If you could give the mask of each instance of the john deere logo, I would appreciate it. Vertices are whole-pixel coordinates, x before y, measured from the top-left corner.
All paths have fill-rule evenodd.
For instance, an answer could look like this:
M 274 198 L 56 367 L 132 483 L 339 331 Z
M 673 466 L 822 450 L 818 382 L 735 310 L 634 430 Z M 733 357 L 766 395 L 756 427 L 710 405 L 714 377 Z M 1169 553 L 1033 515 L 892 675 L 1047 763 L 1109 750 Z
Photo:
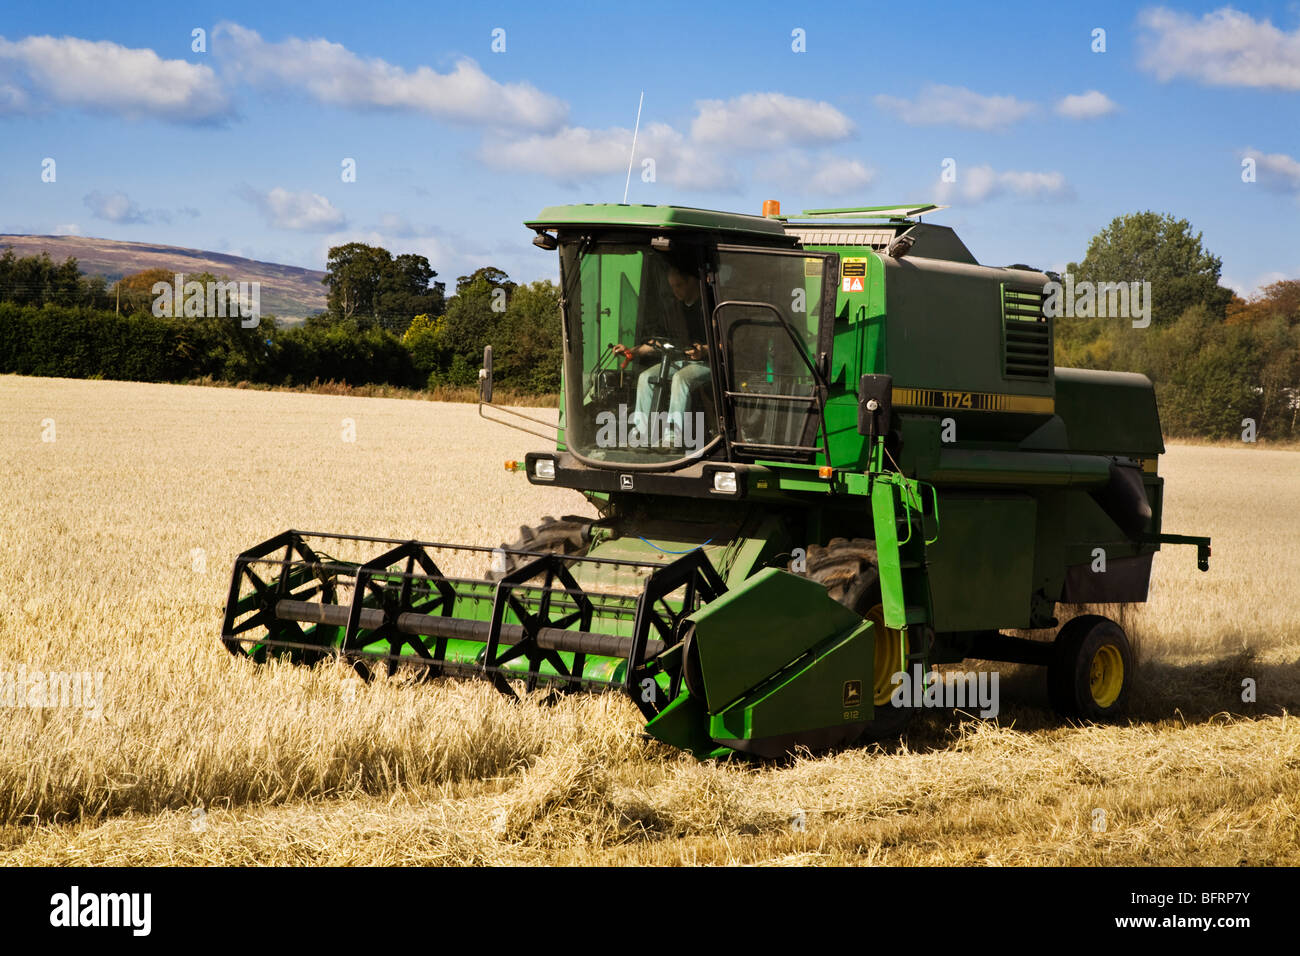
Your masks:
M 622 474 L 620 477 L 620 488 L 623 490 L 633 490 L 633 476 L 629 474 Z
M 854 707 L 860 705 L 861 701 L 861 680 L 851 680 L 844 683 L 843 692 L 843 707 Z

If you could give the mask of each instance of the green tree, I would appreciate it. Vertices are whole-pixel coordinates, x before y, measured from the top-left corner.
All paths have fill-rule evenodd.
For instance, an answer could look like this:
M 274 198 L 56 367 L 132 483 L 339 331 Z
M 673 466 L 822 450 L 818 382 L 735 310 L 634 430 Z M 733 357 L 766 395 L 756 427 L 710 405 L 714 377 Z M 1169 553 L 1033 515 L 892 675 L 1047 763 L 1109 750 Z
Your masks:
M 493 266 L 484 266 L 469 275 L 457 277 L 456 294 L 460 294 L 466 289 L 478 282 L 486 282 L 490 287 L 507 289 L 507 294 L 516 287 L 516 283 L 512 282 L 505 271 Z
M 381 277 L 379 285 L 377 311 L 384 326 L 400 332 L 419 314 L 441 315 L 445 309 L 445 283 L 433 281 L 437 275 L 424 255 L 402 254 L 395 257 Z
M 326 310 L 331 317 L 353 323 L 357 328 L 382 327 L 399 331 L 404 330 L 414 316 L 421 313 L 439 314 L 444 308 L 445 284 L 432 282 L 437 274 L 423 255 L 403 254 L 394 258 L 387 249 L 355 242 L 331 248 L 327 260 L 327 273 L 322 282 L 329 287 Z
M 450 363 L 450 350 L 445 337 L 445 322 L 442 316 L 435 317 L 428 314 L 418 314 L 412 321 L 402 337 L 402 343 L 411 354 L 412 363 L 422 382 L 427 383 L 433 378 L 435 385 L 438 376 Z
M 0 299 L 24 305 L 103 305 L 104 281 L 101 276 L 91 281 L 83 277 L 76 258 L 68 257 L 61 263 L 55 263 L 48 253 L 18 257 L 10 246 L 0 257 Z
M 506 312 L 491 334 L 494 351 L 494 375 L 503 385 L 534 393 L 554 393 L 559 391 L 562 360 L 562 343 L 558 286 L 546 279 L 529 284 L 516 286 L 509 298 Z
M 106 277 L 102 275 L 90 275 L 83 278 L 83 291 L 79 304 L 94 309 L 102 309 L 111 308 L 113 300 Z
M 1224 324 L 1203 305 L 1192 306 L 1169 327 L 1156 331 L 1143 344 L 1141 355 L 1143 369 L 1155 383 L 1163 428 L 1169 434 L 1192 434 L 1220 438 L 1239 434 L 1244 417 L 1260 418 L 1260 396 L 1261 358 L 1256 337 L 1250 328 Z
M 458 291 L 448 304 L 441 328 L 442 340 L 448 344 L 446 362 L 430 380 L 430 384 L 473 385 L 477 379 L 477 373 L 484 346 L 491 342 L 494 329 L 501 319 L 503 313 L 492 309 L 497 299 L 493 294 L 499 287 L 484 277 L 479 278 L 466 284 L 458 283 Z
M 1151 317 L 1153 327 L 1169 326 L 1193 305 L 1205 305 L 1212 317 L 1222 320 L 1233 292 L 1219 285 L 1222 260 L 1205 249 L 1200 232 L 1193 235 L 1189 221 L 1147 211 L 1117 217 L 1092 238 L 1082 263 L 1069 263 L 1066 271 L 1073 273 L 1076 281 L 1107 282 L 1150 281 L 1152 297 Z M 1084 336 L 1102 319 L 1073 323 Z
M 321 282 L 328 286 L 327 309 L 334 318 L 357 321 L 361 324 L 368 324 L 368 320 L 377 316 L 377 295 L 383 275 L 392 262 L 391 255 L 386 249 L 356 242 L 330 248 L 328 253 L 326 275 Z
M 1256 354 L 1260 357 L 1259 386 L 1259 433 L 1272 438 L 1291 438 L 1296 436 L 1297 418 L 1300 414 L 1300 323 L 1290 324 L 1284 315 L 1273 315 L 1252 328 Z

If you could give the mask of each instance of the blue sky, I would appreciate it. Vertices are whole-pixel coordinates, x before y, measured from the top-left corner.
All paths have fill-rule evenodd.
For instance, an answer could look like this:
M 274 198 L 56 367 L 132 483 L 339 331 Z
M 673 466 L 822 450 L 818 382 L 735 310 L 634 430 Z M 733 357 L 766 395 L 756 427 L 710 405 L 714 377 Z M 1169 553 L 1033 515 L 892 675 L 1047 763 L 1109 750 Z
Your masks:
M 446 280 L 490 262 L 525 280 L 555 275 L 555 257 L 534 248 L 520 223 L 548 204 L 622 200 L 638 97 L 645 96 L 629 200 L 758 212 L 764 197 L 781 199 L 783 209 L 938 200 L 952 205 L 934 220 L 954 226 L 981 262 L 1059 268 L 1082 257 L 1089 238 L 1116 215 L 1150 208 L 1188 219 L 1223 262 L 1224 281 L 1246 292 L 1274 279 L 1300 277 L 1300 2 L 1240 5 L 1004 4 L 982 10 L 959 4 L 481 4 L 133 4 L 9 2 L 0 15 L 0 233 L 65 233 L 183 245 L 322 269 L 329 246 L 357 239 L 425 255 Z M 191 50 L 194 29 L 206 30 L 206 53 Z M 356 162 L 356 182 L 341 181 L 343 159 Z M 55 182 L 41 181 L 45 158 L 55 159 Z M 1254 159 L 1255 182 L 1242 182 L 1245 158 Z M 952 159 L 956 182 L 941 181 L 944 160 Z M 1105 30 L 1105 52 L 1093 52 L 1097 28 Z M 496 29 L 504 30 L 504 52 L 492 50 Z M 642 181 L 646 159 L 653 160 L 654 180 Z

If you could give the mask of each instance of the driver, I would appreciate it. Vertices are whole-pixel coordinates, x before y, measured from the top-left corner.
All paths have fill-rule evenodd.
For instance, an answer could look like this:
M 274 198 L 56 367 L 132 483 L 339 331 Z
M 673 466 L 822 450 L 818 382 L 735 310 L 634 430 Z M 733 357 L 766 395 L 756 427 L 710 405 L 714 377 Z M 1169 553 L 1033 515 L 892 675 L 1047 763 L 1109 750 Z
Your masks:
M 668 411 L 664 444 L 681 446 L 684 416 L 690 390 L 710 378 L 703 306 L 700 300 L 700 284 L 696 265 L 681 261 L 671 261 L 668 268 L 667 278 L 674 300 L 664 323 L 666 334 L 661 339 L 676 347 L 668 362 L 668 372 L 671 376 Z M 634 422 L 645 423 L 650 421 L 655 386 L 660 384 L 661 364 L 652 364 L 639 374 Z M 621 344 L 613 345 L 613 351 L 626 359 L 648 360 L 657 357 L 661 350 L 648 342 L 630 348 Z

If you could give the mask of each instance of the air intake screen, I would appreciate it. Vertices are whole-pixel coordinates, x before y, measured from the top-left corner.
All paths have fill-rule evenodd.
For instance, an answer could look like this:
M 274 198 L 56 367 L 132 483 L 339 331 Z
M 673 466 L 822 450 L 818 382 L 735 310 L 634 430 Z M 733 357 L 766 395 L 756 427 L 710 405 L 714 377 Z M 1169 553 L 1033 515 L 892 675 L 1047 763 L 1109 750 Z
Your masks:
M 1044 295 L 1041 287 L 1007 284 L 1002 285 L 1004 365 L 1004 378 L 1043 381 L 1049 380 L 1053 360 L 1050 322 L 1043 312 Z

